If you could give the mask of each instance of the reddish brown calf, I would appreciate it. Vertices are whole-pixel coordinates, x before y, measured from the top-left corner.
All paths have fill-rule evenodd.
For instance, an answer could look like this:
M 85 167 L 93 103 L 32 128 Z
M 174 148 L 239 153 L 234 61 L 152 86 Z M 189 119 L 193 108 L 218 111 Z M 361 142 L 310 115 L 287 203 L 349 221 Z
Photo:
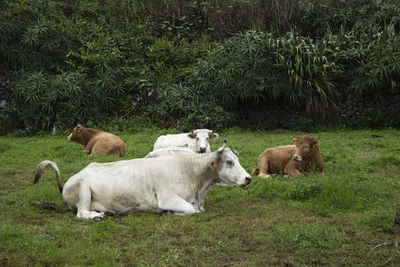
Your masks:
M 257 168 L 254 168 L 251 174 L 254 175 L 259 172 L 258 176 L 268 178 L 272 175 L 276 175 L 282 170 L 283 174 L 294 178 L 298 176 L 302 173 L 315 172 L 318 168 L 322 174 L 323 173 L 324 167 L 324 162 L 318 146 L 318 141 L 310 136 L 305 135 L 298 138 L 294 138 L 292 141 L 294 145 L 281 146 L 272 148 L 267 148 L 258 158 Z
M 84 127 L 78 124 L 73 130 L 71 134 L 68 137 L 68 141 L 76 142 L 84 146 L 83 152 L 90 155 L 97 154 L 111 155 L 112 154 L 120 155 L 126 153 L 126 145 L 120 138 L 113 134 L 102 131 Z

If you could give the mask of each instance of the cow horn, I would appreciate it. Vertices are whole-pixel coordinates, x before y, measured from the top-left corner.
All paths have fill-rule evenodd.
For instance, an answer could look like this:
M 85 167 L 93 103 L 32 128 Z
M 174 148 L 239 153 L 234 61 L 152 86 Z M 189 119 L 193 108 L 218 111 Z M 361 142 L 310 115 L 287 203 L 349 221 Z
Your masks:
M 223 152 L 225 148 L 227 143 L 225 139 L 224 141 L 224 145 L 216 151 L 219 153 Z

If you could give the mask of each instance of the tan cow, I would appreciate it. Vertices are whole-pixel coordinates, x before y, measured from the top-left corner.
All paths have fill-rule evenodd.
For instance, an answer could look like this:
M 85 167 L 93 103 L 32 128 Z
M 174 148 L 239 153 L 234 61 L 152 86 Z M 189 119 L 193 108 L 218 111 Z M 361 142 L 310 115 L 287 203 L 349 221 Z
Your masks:
M 310 136 L 303 135 L 299 138 L 295 138 L 291 141 L 295 144 L 293 145 L 280 146 L 272 148 L 267 148 L 258 158 L 257 168 L 254 168 L 250 174 L 254 175 L 259 172 L 258 176 L 268 178 L 279 173 L 281 170 L 285 176 L 289 176 L 294 178 L 298 176 L 302 173 L 314 172 L 318 169 L 322 174 L 324 169 L 324 162 L 318 146 L 318 141 Z
M 68 141 L 76 142 L 84 146 L 83 152 L 90 155 L 97 154 L 111 155 L 112 154 L 120 155 L 126 153 L 126 145 L 120 138 L 113 134 L 102 131 L 84 127 L 82 125 L 78 124 L 73 130 L 71 134 L 68 137 Z

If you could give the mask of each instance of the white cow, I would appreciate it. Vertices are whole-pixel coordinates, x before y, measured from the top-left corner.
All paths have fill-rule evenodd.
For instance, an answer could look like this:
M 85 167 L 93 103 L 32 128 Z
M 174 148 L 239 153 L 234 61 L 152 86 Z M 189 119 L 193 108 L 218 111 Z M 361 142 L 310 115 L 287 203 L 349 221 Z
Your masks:
M 211 152 L 210 146 L 207 139 L 216 139 L 220 136 L 216 133 L 214 133 L 210 130 L 206 129 L 197 129 L 189 133 L 175 134 L 171 134 L 165 135 L 158 137 L 153 147 L 153 150 L 164 148 L 173 147 L 187 147 L 193 151 L 197 153 Z
M 205 196 L 210 189 L 216 185 L 245 186 L 251 182 L 251 177 L 240 164 L 238 158 L 229 148 L 224 145 L 214 153 L 177 155 L 154 158 L 126 160 L 108 163 L 92 163 L 70 178 L 62 189 L 59 170 L 56 164 L 47 160 L 40 163 L 35 170 L 35 177 L 34 184 L 38 181 L 46 166 L 50 165 L 56 171 L 57 183 L 64 200 L 70 209 L 77 209 L 77 217 L 87 219 L 103 219 L 106 212 L 119 214 L 131 211 L 148 211 L 155 212 L 170 211 L 179 215 L 188 215 L 204 211 Z
M 186 147 L 172 147 L 168 148 L 163 148 L 152 151 L 147 154 L 144 158 L 151 158 L 163 156 L 181 154 L 194 154 L 196 153 L 192 150 Z

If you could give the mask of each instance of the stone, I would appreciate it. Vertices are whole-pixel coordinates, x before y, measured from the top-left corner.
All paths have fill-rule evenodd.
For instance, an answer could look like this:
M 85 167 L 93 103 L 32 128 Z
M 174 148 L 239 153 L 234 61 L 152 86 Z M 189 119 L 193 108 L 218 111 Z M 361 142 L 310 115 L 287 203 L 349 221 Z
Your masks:
M 0 108 L 1 108 L 5 109 L 7 106 L 7 101 L 5 100 L 1 100 L 0 103 Z

